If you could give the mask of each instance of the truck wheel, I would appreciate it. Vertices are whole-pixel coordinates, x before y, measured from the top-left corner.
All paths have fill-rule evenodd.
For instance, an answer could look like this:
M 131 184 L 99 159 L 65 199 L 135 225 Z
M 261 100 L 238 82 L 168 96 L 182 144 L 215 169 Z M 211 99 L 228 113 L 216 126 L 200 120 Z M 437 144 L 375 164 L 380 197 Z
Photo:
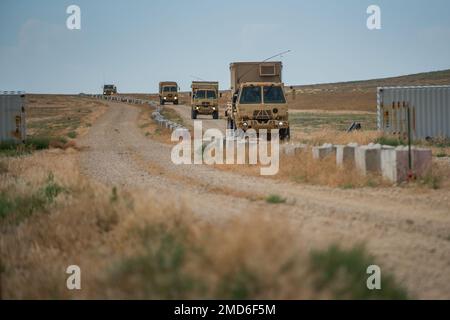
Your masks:
M 179 103 L 177 99 L 175 102 L 174 100 L 174 105 L 178 105 Z
M 229 119 L 227 119 L 227 129 L 229 129 L 234 130 L 235 128 L 234 129 L 234 124 L 233 120 Z
M 160 105 L 164 105 L 164 100 L 161 100 L 160 103 Z
M 280 135 L 279 136 L 281 141 L 289 141 L 290 139 L 290 128 L 285 128 L 287 129 L 281 129 L 279 132 Z
M 191 110 L 191 119 L 197 119 L 197 111 L 195 110 Z
M 213 115 L 213 119 L 219 119 L 219 112 L 218 111 L 214 111 L 212 117 Z

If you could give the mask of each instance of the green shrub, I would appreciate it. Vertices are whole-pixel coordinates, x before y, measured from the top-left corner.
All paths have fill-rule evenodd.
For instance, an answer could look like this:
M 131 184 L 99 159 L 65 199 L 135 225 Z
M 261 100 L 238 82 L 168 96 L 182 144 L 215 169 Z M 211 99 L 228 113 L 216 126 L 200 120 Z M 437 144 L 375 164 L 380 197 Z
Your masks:
M 286 201 L 286 199 L 281 197 L 282 196 L 276 195 L 271 195 L 267 197 L 266 200 L 267 203 L 276 204 L 285 203 Z
M 0 221 L 7 219 L 11 219 L 15 223 L 19 223 L 24 220 L 31 216 L 34 212 L 44 209 L 46 204 L 46 199 L 38 194 L 34 194 L 29 196 L 21 196 L 12 198 L 5 193 L 0 193 Z
M 69 138 L 74 139 L 78 136 L 76 135 L 78 135 L 76 131 L 70 131 L 67 135 Z
M 53 202 L 53 201 L 60 193 L 65 191 L 65 189 L 59 185 L 54 181 L 54 177 L 53 173 L 49 173 L 46 183 L 46 184 L 42 190 L 42 192 L 49 203 Z
M 143 240 L 145 250 L 139 255 L 120 261 L 110 273 L 110 280 L 120 288 L 126 297 L 140 298 L 175 299 L 179 299 L 188 298 L 195 291 L 201 289 L 201 281 L 195 279 L 187 272 L 184 269 L 188 249 L 185 244 L 186 243 L 185 234 L 182 229 L 169 231 L 165 225 L 157 225 L 155 226 L 148 226 L 143 229 L 138 231 Z
M 367 287 L 367 280 L 369 276 L 367 273 L 367 269 L 370 265 L 374 265 L 374 259 L 368 255 L 363 247 L 358 247 L 348 250 L 341 249 L 337 246 L 333 246 L 323 251 L 313 251 L 310 256 L 311 270 L 315 276 L 314 279 L 316 290 L 320 292 L 324 290 L 332 292 L 335 299 L 393 299 L 398 300 L 407 298 L 406 292 L 403 288 L 399 287 L 391 276 L 382 270 L 381 275 L 381 290 L 369 290 Z
M 67 139 L 60 137 L 30 137 L 23 143 L 17 143 L 12 141 L 8 141 L 0 143 L 0 155 L 13 157 L 25 155 L 30 153 L 35 150 L 43 150 L 48 148 L 53 145 L 61 146 L 67 143 Z
M 259 280 L 256 275 L 258 273 L 245 270 L 240 270 L 240 271 L 231 273 L 225 276 L 221 280 L 218 291 L 217 295 L 222 299 L 242 300 L 251 299 L 255 297 L 257 293 L 262 290 Z
M 383 145 L 392 146 L 396 147 L 399 146 L 407 144 L 407 142 L 403 141 L 396 137 L 384 136 L 380 136 L 382 137 L 377 138 L 374 143 Z
M 31 138 L 28 138 L 25 143 L 26 146 L 33 150 L 39 150 L 48 149 L 50 145 L 51 139 L 50 137 L 35 137 Z
M 9 192 L 3 191 L 0 195 L 0 221 L 4 221 L 6 219 L 14 223 L 19 223 L 26 219 L 38 211 L 45 211 L 48 205 L 50 205 L 59 194 L 63 192 L 68 192 L 54 181 L 53 173 L 50 173 L 43 187 L 39 189 L 34 193 L 27 195 L 14 196 L 13 192 Z

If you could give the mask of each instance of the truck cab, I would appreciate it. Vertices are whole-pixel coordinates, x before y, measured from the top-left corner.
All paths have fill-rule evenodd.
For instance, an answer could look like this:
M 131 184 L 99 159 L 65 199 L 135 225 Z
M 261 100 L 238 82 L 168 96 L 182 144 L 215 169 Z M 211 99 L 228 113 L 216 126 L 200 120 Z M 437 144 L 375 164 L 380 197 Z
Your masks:
M 201 81 L 203 82 L 193 81 L 191 87 L 191 118 L 196 119 L 198 114 L 205 115 L 212 115 L 213 119 L 219 119 L 219 87 L 218 82 L 211 82 Z
M 103 90 L 103 95 L 112 95 L 117 94 L 117 89 L 115 85 L 109 84 L 108 85 L 104 85 Z
M 168 81 L 164 81 L 166 82 L 160 82 L 159 87 L 159 92 L 160 104 L 163 105 L 168 102 L 170 102 L 176 105 L 179 103 L 178 86 L 176 82 Z
M 241 128 L 244 132 L 249 129 L 253 129 L 258 132 L 261 128 L 269 131 L 273 129 L 278 129 L 281 140 L 289 139 L 290 132 L 288 106 L 284 90 L 284 85 L 281 81 L 281 62 L 259 63 L 250 62 L 248 63 L 235 63 L 231 64 L 230 69 L 232 74 L 231 79 L 232 89 L 233 95 L 225 113 L 227 120 L 227 128 L 236 130 Z

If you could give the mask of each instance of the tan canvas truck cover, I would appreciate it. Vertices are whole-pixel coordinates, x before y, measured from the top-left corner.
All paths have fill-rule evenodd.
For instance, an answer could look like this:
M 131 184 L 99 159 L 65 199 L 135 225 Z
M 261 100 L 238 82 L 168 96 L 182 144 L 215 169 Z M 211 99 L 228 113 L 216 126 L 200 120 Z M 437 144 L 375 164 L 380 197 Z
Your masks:
M 282 83 L 282 62 L 277 61 L 275 62 L 236 62 L 230 64 L 231 86 L 231 92 L 233 93 L 237 91 L 242 83 L 255 82 L 259 82 Z
M 178 86 L 176 82 L 172 81 L 164 81 L 159 83 L 159 89 L 160 103 L 163 104 L 166 102 L 173 102 L 174 104 L 178 104 Z
M 197 89 L 215 90 L 218 91 L 219 87 L 219 83 L 216 81 L 193 81 L 191 87 L 193 91 Z
M 159 92 L 161 95 L 163 88 L 164 87 L 172 87 L 174 86 L 178 88 L 177 82 L 169 81 L 163 81 L 165 82 L 160 82 L 159 85 Z
M 193 81 L 191 85 L 192 90 L 191 95 L 191 109 L 192 114 L 191 118 L 196 119 L 198 114 L 208 115 L 212 115 L 214 120 L 219 118 L 219 108 L 218 104 L 219 92 L 219 83 L 216 81 Z

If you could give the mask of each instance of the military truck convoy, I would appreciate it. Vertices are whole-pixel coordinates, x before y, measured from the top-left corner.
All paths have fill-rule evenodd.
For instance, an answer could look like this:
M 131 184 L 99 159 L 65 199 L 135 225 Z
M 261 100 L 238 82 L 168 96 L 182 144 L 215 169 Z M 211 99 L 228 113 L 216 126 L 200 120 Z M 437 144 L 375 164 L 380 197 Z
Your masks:
M 218 82 L 204 81 L 193 81 L 191 87 L 191 119 L 197 119 L 197 115 L 212 115 L 213 119 L 219 119 L 219 86 Z
M 112 95 L 117 94 L 117 89 L 115 85 L 111 84 L 108 84 L 103 86 L 103 95 Z
M 159 94 L 160 104 L 163 105 L 167 102 L 170 102 L 176 105 L 178 105 L 179 101 L 178 90 L 178 86 L 176 82 L 170 81 L 159 82 Z
M 289 113 L 282 80 L 282 62 L 278 61 L 266 62 L 235 62 L 230 64 L 231 88 L 231 99 L 226 106 L 225 115 L 228 129 L 247 131 L 253 128 L 258 134 L 261 129 L 269 130 L 278 129 L 280 140 L 288 140 L 290 136 Z M 193 81 L 191 85 L 191 118 L 196 120 L 198 115 L 212 115 L 212 119 L 219 119 L 219 83 L 215 81 Z M 159 97 L 161 106 L 170 101 L 175 105 L 179 105 L 179 87 L 175 81 L 164 81 L 159 83 Z M 115 85 L 104 85 L 104 95 L 115 94 L 117 91 Z
M 227 121 L 227 128 L 236 130 L 241 128 L 244 132 L 250 129 L 255 129 L 258 133 L 260 129 L 279 129 L 279 136 L 281 140 L 289 139 L 290 135 L 289 119 L 288 114 L 288 105 L 285 97 L 284 88 L 282 81 L 282 62 L 236 62 L 230 64 L 231 84 L 231 100 L 228 105 L 225 114 Z

